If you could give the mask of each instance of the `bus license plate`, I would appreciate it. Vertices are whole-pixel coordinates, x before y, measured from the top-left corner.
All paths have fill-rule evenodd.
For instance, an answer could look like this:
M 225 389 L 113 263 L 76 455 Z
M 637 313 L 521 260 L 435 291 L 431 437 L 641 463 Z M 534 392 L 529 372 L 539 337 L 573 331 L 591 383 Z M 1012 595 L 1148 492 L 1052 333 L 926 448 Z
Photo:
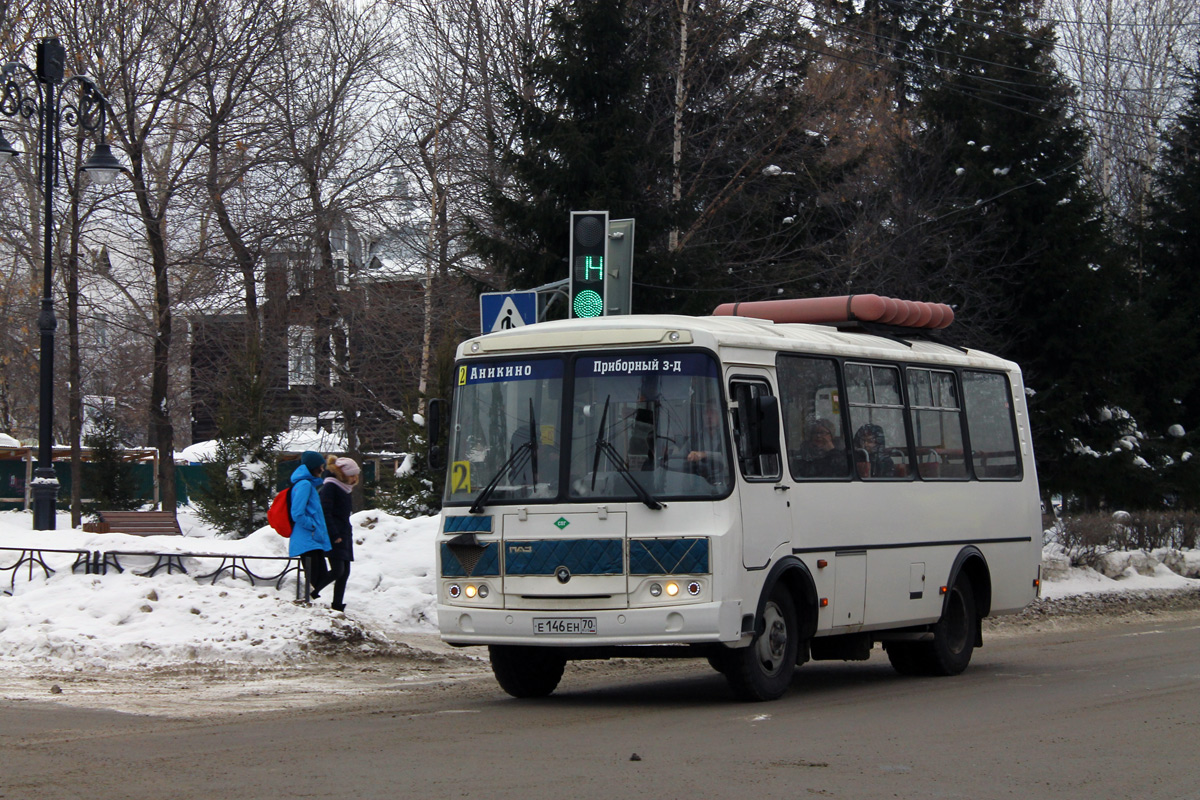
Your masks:
M 563 618 L 533 618 L 534 633 L 538 635 L 549 634 L 574 634 L 593 635 L 597 633 L 596 617 L 565 617 Z

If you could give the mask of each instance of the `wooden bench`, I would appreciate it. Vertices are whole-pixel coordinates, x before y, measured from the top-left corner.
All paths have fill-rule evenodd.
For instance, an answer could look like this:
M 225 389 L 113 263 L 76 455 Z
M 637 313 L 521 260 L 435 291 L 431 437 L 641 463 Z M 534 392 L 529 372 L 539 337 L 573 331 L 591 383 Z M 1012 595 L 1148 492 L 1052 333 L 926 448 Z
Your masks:
M 183 535 L 174 513 L 167 511 L 97 511 L 98 521 L 83 523 L 83 530 L 87 532 L 99 533 L 118 532 L 141 536 L 160 535 Z
M 98 521 L 83 524 L 83 531 L 95 533 L 124 533 L 137 536 L 172 535 L 183 535 L 175 515 L 168 511 L 96 511 Z M 135 551 L 105 551 L 96 570 L 103 575 L 111 565 L 120 572 L 124 572 L 119 559 L 119 555 L 156 555 L 156 562 L 151 569 L 141 575 L 152 576 L 165 567 L 170 575 L 176 570 L 187 573 L 178 554 L 162 553 L 142 553 Z

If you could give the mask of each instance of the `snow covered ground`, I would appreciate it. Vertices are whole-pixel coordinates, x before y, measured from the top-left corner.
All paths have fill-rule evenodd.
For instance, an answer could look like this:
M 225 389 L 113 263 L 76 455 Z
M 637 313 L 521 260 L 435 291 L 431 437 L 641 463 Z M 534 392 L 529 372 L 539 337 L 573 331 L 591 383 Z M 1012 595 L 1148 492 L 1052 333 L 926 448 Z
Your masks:
M 436 635 L 433 565 L 436 517 L 408 521 L 373 509 L 353 515 L 356 556 L 346 596 L 346 614 L 330 611 L 327 596 L 309 606 L 294 603 L 294 581 L 278 591 L 273 584 L 251 585 L 246 579 L 224 576 L 214 584 L 191 577 L 215 570 L 219 560 L 183 559 L 192 575 L 159 573 L 154 577 L 137 576 L 154 561 L 122 556 L 126 572 L 92 576 L 70 571 L 74 555 L 47 553 L 46 562 L 57 571 L 47 579 L 39 567 L 0 572 L 0 600 L 0 665 L 6 668 L 96 672 L 189 663 L 266 665 L 308 658 L 322 643 L 370 649 L 403 634 Z M 59 516 L 57 532 L 32 532 L 30 513 L 0 511 L 0 547 L 19 550 L 0 550 L 0 570 L 16 562 L 21 548 L 219 553 L 286 556 L 286 542 L 267 527 L 240 542 L 220 539 L 187 508 L 180 510 L 180 524 L 187 538 L 93 534 L 70 529 L 69 516 Z M 1056 598 L 1091 593 L 1200 587 L 1200 579 L 1183 577 L 1160 564 L 1131 556 L 1116 580 L 1096 571 L 1068 568 L 1053 544 L 1046 548 L 1046 573 L 1042 596 Z M 1200 568 L 1200 551 L 1183 554 L 1188 566 Z
M 154 558 L 120 557 L 125 573 L 109 569 L 105 576 L 71 572 L 74 555 L 46 553 L 46 563 L 57 571 L 46 579 L 40 567 L 23 565 L 16 572 L 0 572 L 0 592 L 11 591 L 11 596 L 0 595 L 0 666 L 39 665 L 52 669 L 104 670 L 194 662 L 272 663 L 305 657 L 315 642 L 361 641 L 363 634 L 382 640 L 401 632 L 436 633 L 432 571 L 436 517 L 410 521 L 375 510 L 354 514 L 355 556 L 346 596 L 345 616 L 327 607 L 332 586 L 312 606 L 296 605 L 294 578 L 279 590 L 271 582 L 253 586 L 243 577 L 223 576 L 214 584 L 191 577 L 214 571 L 221 560 L 183 558 L 190 575 L 160 571 L 153 578 L 136 575 L 154 565 Z M 184 536 L 139 537 L 116 533 L 96 534 L 70 529 L 69 516 L 60 515 L 56 532 L 32 532 L 29 513 L 0 512 L 0 548 L 45 548 L 120 551 L 197 552 L 286 557 L 288 542 L 266 527 L 242 540 L 221 540 L 186 508 L 178 514 Z M 277 573 L 284 562 L 250 562 L 259 574 Z M 20 552 L 0 549 L 0 569 L 16 562 Z

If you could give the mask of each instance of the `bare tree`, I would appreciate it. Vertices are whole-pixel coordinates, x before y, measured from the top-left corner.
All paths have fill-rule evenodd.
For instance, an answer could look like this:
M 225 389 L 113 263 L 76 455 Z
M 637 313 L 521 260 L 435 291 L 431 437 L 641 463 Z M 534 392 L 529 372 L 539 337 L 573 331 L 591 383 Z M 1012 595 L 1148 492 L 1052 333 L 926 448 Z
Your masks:
M 1054 49 L 1061 68 L 1079 86 L 1078 111 L 1092 134 L 1091 174 L 1115 216 L 1135 222 L 1141 221 L 1149 191 L 1149 169 L 1156 164 L 1160 133 L 1186 95 L 1183 72 L 1196 45 L 1195 33 L 1200 23 L 1200 6 L 1190 0 L 1141 0 L 1137 2 L 1113 2 L 1109 0 L 1052 0 L 1043 7 L 1049 21 L 1056 21 L 1061 43 Z
M 405 108 L 414 143 L 402 153 L 413 191 L 426 206 L 423 241 L 414 242 L 413 250 L 420 254 L 424 270 L 421 353 L 415 410 L 421 414 L 429 390 L 436 340 L 466 332 L 445 327 L 447 296 L 454 296 L 454 287 L 445 282 L 454 281 L 464 266 L 469 270 L 465 247 L 458 241 L 468 218 L 477 208 L 478 192 L 471 190 L 473 172 L 485 158 L 485 120 L 494 118 L 495 110 L 487 105 L 495 82 L 489 72 L 499 64 L 496 54 L 513 51 L 511 28 L 505 28 L 507 47 L 492 38 L 500 21 L 512 18 L 521 8 L 506 4 L 496 7 L 469 0 L 446 3 L 419 0 L 408 11 L 405 69 L 392 83 Z
M 278 178 L 287 207 L 291 241 L 307 243 L 316 265 L 312 290 L 306 302 L 314 325 L 318 364 L 330 365 L 336 381 L 330 381 L 330 369 L 318 370 L 318 388 L 342 410 L 350 453 L 359 448 L 358 413 L 369 397 L 349 368 L 347 334 L 340 320 L 338 278 L 346 272 L 345 266 L 334 262 L 334 237 L 344 237 L 347 247 L 357 244 L 356 232 L 376 233 L 394 227 L 396 204 L 405 191 L 398 170 L 397 150 L 406 136 L 399 111 L 393 103 L 383 78 L 397 68 L 399 32 L 396 6 L 387 2 L 350 3 L 339 0 L 325 0 L 311 4 L 305 19 L 288 34 L 286 57 L 277 62 L 271 84 L 278 89 L 271 97 L 272 113 L 279 119 Z
M 95 37 L 86 62 L 108 90 L 115 112 L 110 131 L 129 162 L 133 199 L 132 215 L 138 222 L 151 274 L 151 320 L 152 352 L 148 414 L 152 444 L 159 450 L 158 478 L 162 508 L 174 510 L 176 500 L 174 466 L 175 427 L 171 405 L 179 396 L 172 392 L 174 313 L 172 290 L 198 274 L 195 267 L 180 267 L 176 276 L 172 267 L 193 259 L 178 257 L 184 242 L 192 246 L 182 214 L 177 228 L 170 227 L 171 213 L 194 185 L 193 169 L 201 147 L 194 131 L 195 115 L 181 97 L 201 71 L 196 56 L 197 44 L 210 3 L 205 0 L 187 0 L 181 3 L 97 4 L 90 21 L 105 33 Z

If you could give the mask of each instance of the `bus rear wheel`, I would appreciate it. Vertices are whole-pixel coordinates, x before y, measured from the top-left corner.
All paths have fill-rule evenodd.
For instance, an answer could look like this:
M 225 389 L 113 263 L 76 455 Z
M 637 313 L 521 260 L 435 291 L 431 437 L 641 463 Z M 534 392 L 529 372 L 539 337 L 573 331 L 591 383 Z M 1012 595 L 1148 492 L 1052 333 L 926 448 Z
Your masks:
M 976 614 L 972 584 L 965 574 L 960 574 L 949 592 L 943 615 L 933 628 L 934 640 L 930 644 L 928 653 L 930 674 L 947 676 L 961 674 L 969 664 L 975 644 Z
M 730 651 L 721 658 L 722 670 L 735 694 L 742 701 L 763 701 L 776 699 L 783 695 L 790 685 L 796 666 L 799 642 L 798 620 L 793 600 L 784 586 L 778 582 L 772 589 L 763 610 L 763 627 L 748 647 Z
M 960 574 L 949 591 L 942 616 L 932 629 L 934 639 L 929 642 L 898 642 L 886 644 L 886 650 L 891 664 L 898 673 L 908 675 L 952 676 L 962 673 L 970 662 L 975 644 L 976 614 L 972 584 L 966 575 Z
M 504 691 L 516 698 L 534 698 L 547 696 L 555 690 L 564 673 L 566 659 L 551 648 L 499 645 L 489 645 L 489 656 L 495 678 Z

